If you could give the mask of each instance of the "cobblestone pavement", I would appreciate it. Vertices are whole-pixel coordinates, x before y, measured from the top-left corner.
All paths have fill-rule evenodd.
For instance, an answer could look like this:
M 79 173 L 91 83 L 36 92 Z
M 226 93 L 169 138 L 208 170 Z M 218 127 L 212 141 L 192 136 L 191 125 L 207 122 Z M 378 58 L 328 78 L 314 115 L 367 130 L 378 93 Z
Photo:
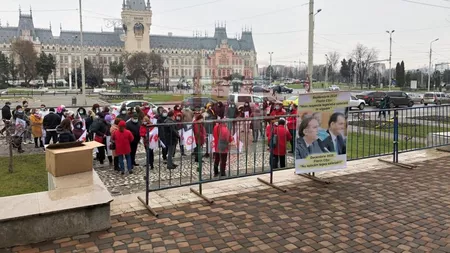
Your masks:
M 450 174 L 448 167 L 450 156 L 438 159 L 418 162 L 416 170 L 408 170 L 397 167 L 347 175 L 333 178 L 333 184 L 327 185 L 311 182 L 288 186 L 288 193 L 282 193 L 274 189 L 269 189 L 216 198 L 214 204 L 209 206 L 203 202 L 178 205 L 157 210 L 160 214 L 159 218 L 152 217 L 147 211 L 140 211 L 111 216 L 112 228 L 106 231 L 77 236 L 26 246 L 17 247 L 4 252 L 181 252 L 450 252 L 450 190 L 449 186 Z
M 199 165 L 194 162 L 194 157 L 191 157 L 190 152 L 186 152 L 187 156 L 181 156 L 178 149 L 173 162 L 179 165 L 176 170 L 169 170 L 157 151 L 155 154 L 154 170 L 150 170 L 149 180 L 151 189 L 157 189 L 171 186 L 184 185 L 199 181 Z M 146 173 L 144 148 L 140 146 L 137 157 L 137 163 L 141 166 L 135 167 L 133 175 L 122 175 L 108 166 L 102 166 L 96 163 L 96 170 L 105 185 L 113 196 L 130 194 L 145 191 L 145 181 L 144 177 Z M 267 150 L 263 150 L 263 142 L 257 144 L 253 144 L 248 153 L 243 152 L 239 154 L 234 150 L 232 150 L 228 160 L 226 170 L 228 175 L 234 176 L 238 175 L 248 175 L 270 170 L 269 165 L 269 154 Z M 207 181 L 214 180 L 213 173 L 213 167 L 214 159 L 212 157 L 203 159 L 202 168 L 202 180 Z M 294 160 L 292 156 L 287 156 L 287 165 L 293 167 Z

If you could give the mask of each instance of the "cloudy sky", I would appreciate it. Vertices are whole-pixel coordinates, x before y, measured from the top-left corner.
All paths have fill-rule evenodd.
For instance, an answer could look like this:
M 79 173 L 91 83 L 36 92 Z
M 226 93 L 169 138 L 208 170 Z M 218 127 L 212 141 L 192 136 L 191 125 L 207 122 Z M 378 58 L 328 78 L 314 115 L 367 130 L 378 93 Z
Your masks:
M 396 30 L 393 37 L 393 62 L 404 60 L 407 69 L 419 68 L 428 65 L 429 42 L 440 37 L 440 41 L 433 44 L 433 64 L 450 61 L 450 0 L 315 0 L 315 7 L 323 11 L 316 16 L 315 64 L 324 63 L 326 52 L 337 51 L 343 57 L 347 57 L 358 42 L 376 48 L 379 53 L 379 60 L 388 59 L 389 51 L 389 36 L 385 30 Z M 293 65 L 295 60 L 307 61 L 308 35 L 308 0 L 151 0 L 153 19 L 151 34 L 166 34 L 171 31 L 175 35 L 193 36 L 193 30 L 213 36 L 215 21 L 226 22 L 228 35 L 233 38 L 246 26 L 252 28 L 260 65 L 266 65 L 269 60 L 268 51 L 274 52 L 273 57 L 274 64 Z M 8 21 L 10 26 L 17 26 L 19 4 L 24 12 L 28 12 L 32 5 L 35 27 L 48 27 L 51 21 L 54 35 L 58 35 L 61 22 L 63 30 L 78 30 L 78 0 L 1 0 L 0 18 L 4 27 Z M 122 0 L 83 0 L 84 28 L 90 31 L 108 30 L 105 19 L 112 18 L 120 18 Z

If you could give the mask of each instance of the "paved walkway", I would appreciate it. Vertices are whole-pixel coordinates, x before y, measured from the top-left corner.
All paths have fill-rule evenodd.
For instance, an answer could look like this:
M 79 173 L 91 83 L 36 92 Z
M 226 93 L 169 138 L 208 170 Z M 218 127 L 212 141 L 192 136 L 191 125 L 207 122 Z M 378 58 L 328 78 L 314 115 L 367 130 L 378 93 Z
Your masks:
M 333 184 L 326 185 L 308 181 L 304 183 L 286 186 L 289 192 L 283 193 L 271 188 L 215 198 L 215 203 L 210 206 L 202 202 L 187 203 L 159 209 L 160 218 L 153 217 L 145 210 L 126 213 L 112 216 L 113 227 L 106 231 L 60 239 L 52 242 L 46 242 L 24 247 L 17 247 L 8 252 L 450 252 L 450 171 L 448 166 L 450 157 L 446 156 L 438 159 L 415 162 L 418 167 L 412 170 L 393 167 L 346 175 L 332 178 Z

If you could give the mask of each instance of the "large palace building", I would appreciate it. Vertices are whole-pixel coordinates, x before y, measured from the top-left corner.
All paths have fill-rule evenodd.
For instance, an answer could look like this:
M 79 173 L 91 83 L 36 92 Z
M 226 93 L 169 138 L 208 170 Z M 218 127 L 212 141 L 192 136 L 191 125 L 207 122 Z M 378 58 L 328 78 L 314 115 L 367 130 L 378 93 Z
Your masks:
M 228 38 L 225 26 L 216 26 L 213 37 L 195 35 L 191 37 L 185 36 L 175 36 L 170 33 L 166 35 L 150 35 L 152 20 L 152 12 L 149 0 L 124 0 L 122 8 L 122 27 L 115 27 L 113 32 L 83 32 L 83 39 L 85 58 L 89 59 L 92 63 L 103 68 L 105 77 L 110 77 L 109 64 L 114 61 L 119 61 L 125 52 L 131 53 L 140 51 L 147 52 L 154 52 L 160 54 L 169 68 L 169 77 L 175 79 L 183 77 L 188 78 L 200 76 L 203 81 L 219 79 L 234 73 L 238 73 L 248 78 L 252 78 L 257 75 L 257 55 L 251 31 L 247 30 L 243 31 L 240 38 Z M 16 39 L 28 40 L 33 42 L 38 53 L 42 51 L 56 56 L 57 62 L 56 77 L 61 80 L 75 68 L 80 66 L 80 31 L 65 31 L 61 29 L 59 36 L 53 36 L 52 28 L 34 28 L 33 17 L 31 9 L 29 14 L 25 14 L 20 11 L 18 27 L 0 27 L 0 50 L 7 55 L 11 54 L 10 47 L 12 42 Z

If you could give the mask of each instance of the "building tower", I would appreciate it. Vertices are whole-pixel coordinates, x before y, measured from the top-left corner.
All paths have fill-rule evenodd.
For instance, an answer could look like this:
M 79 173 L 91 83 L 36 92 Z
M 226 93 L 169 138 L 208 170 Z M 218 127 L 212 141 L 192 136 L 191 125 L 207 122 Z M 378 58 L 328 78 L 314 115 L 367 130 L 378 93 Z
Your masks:
M 122 13 L 121 12 L 124 34 L 124 38 L 123 38 L 125 46 L 125 52 L 133 53 L 134 52 L 150 52 L 150 36 L 149 38 L 152 17 L 152 13 L 150 4 L 150 0 L 148 0 L 145 4 L 145 0 L 123 0 Z

